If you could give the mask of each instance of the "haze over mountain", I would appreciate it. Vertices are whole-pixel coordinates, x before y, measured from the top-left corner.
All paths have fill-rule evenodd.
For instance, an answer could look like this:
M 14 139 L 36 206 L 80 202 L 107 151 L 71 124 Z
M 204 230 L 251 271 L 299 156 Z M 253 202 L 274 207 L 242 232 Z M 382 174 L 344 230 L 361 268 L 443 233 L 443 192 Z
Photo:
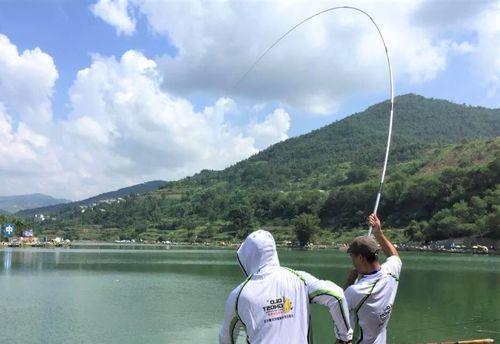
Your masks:
M 34 207 L 20 211 L 15 215 L 24 216 L 32 216 L 36 214 L 55 212 L 65 208 L 72 207 L 86 206 L 95 203 L 99 203 L 105 201 L 114 201 L 120 198 L 132 195 L 137 195 L 152 191 L 153 191 L 166 184 L 168 182 L 162 181 L 150 181 L 144 183 L 122 188 L 114 191 L 103 193 L 93 197 L 78 201 L 72 202 L 71 201 L 54 203 L 50 205 L 39 207 Z
M 72 201 L 65 199 L 58 199 L 51 196 L 39 193 L 34 194 L 23 195 L 7 196 L 0 196 L 0 209 L 8 213 L 14 213 L 26 209 L 48 206 L 56 204 L 64 204 Z

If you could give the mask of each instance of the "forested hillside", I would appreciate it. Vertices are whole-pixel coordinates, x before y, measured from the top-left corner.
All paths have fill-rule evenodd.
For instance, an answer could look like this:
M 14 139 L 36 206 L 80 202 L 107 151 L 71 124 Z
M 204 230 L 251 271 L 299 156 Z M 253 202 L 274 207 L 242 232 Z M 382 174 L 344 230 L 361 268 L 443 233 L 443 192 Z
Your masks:
M 71 208 L 61 210 L 54 215 L 58 220 L 43 222 L 38 229 L 49 234 L 57 233 L 75 239 L 117 239 L 140 238 L 146 240 L 172 239 L 189 241 L 230 240 L 260 226 L 267 226 L 281 238 L 290 238 L 293 228 L 306 228 L 326 235 L 365 226 L 365 219 L 373 206 L 385 147 L 389 102 L 383 102 L 311 133 L 284 141 L 222 171 L 203 171 L 191 177 L 167 184 L 154 192 L 126 197 L 125 201 L 118 204 L 103 204 L 85 209 Z M 396 98 L 393 147 L 391 151 L 387 182 L 379 212 L 387 227 L 398 228 L 406 234 L 405 239 L 413 241 L 424 241 L 466 235 L 500 237 L 500 189 L 498 172 L 500 168 L 500 110 L 460 105 L 410 94 Z

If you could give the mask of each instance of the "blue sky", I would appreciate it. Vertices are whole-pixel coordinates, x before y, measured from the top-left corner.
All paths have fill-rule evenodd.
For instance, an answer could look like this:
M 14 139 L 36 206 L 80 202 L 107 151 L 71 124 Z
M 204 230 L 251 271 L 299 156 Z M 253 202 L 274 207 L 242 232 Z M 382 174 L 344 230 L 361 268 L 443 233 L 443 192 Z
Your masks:
M 240 75 L 271 42 L 307 14 L 330 6 L 339 5 L 338 1 L 305 3 L 301 2 L 205 2 L 201 1 L 161 2 L 147 0 L 53 1 L 5 1 L 0 1 L 0 34 L 4 37 L 2 49 L 9 52 L 0 65 L 0 103 L 3 107 L 0 123 L 10 141 L 5 149 L 17 154 L 16 167 L 0 166 L 0 176 L 9 182 L 0 189 L 0 195 L 41 192 L 74 199 L 151 179 L 177 179 L 205 168 L 223 168 L 281 140 L 311 131 L 388 98 L 387 74 L 382 48 L 371 26 L 365 19 L 346 12 L 319 19 L 290 36 L 270 53 L 236 91 L 231 87 Z M 346 3 L 364 8 L 374 16 L 386 37 L 395 71 L 396 94 L 412 93 L 480 106 L 500 107 L 500 35 L 497 26 L 500 10 L 499 1 L 448 1 L 432 2 L 412 0 L 407 2 L 381 3 L 351 1 Z M 23 52 L 37 56 L 30 60 Z M 45 167 L 50 157 L 51 167 Z
M 67 115 L 68 90 L 73 82 L 78 71 L 89 66 L 92 54 L 113 55 L 119 56 L 131 49 L 142 51 L 146 55 L 154 57 L 158 55 L 169 54 L 175 55 L 176 50 L 165 38 L 148 31 L 147 25 L 143 20 L 138 23 L 137 35 L 130 37 L 117 36 L 113 28 L 93 15 L 89 8 L 95 1 L 34 0 L 30 1 L 5 0 L 0 2 L 0 32 L 8 36 L 17 46 L 19 50 L 32 49 L 37 46 L 54 58 L 59 74 L 53 99 L 54 112 L 57 117 Z

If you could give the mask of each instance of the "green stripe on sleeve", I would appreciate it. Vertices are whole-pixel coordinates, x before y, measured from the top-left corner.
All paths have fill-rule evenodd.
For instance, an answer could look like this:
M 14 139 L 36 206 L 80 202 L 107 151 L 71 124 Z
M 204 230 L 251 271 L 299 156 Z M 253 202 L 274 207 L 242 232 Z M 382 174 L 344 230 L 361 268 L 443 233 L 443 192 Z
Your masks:
M 289 271 L 295 275 L 302 280 L 302 281 L 307 287 L 306 279 L 305 281 L 304 277 L 294 270 L 286 267 L 282 267 L 285 269 Z
M 234 335 L 234 332 L 236 325 L 237 324 L 239 320 L 237 316 L 236 316 L 231 320 L 230 324 L 230 328 L 231 342 L 233 344 L 235 343 Z
M 337 293 L 333 290 L 329 289 L 321 289 L 309 294 L 309 297 L 310 301 L 316 297 L 320 295 L 328 295 L 332 296 L 337 299 L 343 298 L 341 297 L 343 296 Z
M 338 294 L 331 290 L 326 290 L 322 289 L 324 290 L 319 290 L 314 292 L 309 295 L 309 299 L 311 303 L 315 297 L 321 296 L 323 295 L 330 296 L 336 299 L 339 304 L 339 307 L 346 330 L 349 330 L 350 326 L 348 324 L 346 315 L 344 313 L 344 309 L 342 306 L 342 300 L 343 300 L 342 296 Z

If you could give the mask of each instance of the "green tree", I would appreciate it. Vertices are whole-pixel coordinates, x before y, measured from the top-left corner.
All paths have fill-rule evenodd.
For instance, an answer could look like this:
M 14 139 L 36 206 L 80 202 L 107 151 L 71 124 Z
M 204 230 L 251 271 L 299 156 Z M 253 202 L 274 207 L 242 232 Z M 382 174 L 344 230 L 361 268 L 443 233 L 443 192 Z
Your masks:
M 293 222 L 294 226 L 294 231 L 297 239 L 299 243 L 302 247 L 306 245 L 312 241 L 312 239 L 319 229 L 319 220 L 317 216 L 311 214 L 303 213 L 295 218 Z
M 426 221 L 418 222 L 414 220 L 412 220 L 408 226 L 406 228 L 404 233 L 406 237 L 408 237 L 411 241 L 420 243 L 424 241 L 424 233 L 428 226 L 427 222 Z
M 227 219 L 230 223 L 229 227 L 230 227 L 231 231 L 235 233 L 238 237 L 246 237 L 249 233 L 252 226 L 253 213 L 251 208 L 247 206 L 241 206 L 232 209 L 227 215 Z
M 370 169 L 366 166 L 353 166 L 349 172 L 347 173 L 346 180 L 343 182 L 346 184 L 354 184 L 358 183 L 365 182 L 369 179 L 370 173 Z

